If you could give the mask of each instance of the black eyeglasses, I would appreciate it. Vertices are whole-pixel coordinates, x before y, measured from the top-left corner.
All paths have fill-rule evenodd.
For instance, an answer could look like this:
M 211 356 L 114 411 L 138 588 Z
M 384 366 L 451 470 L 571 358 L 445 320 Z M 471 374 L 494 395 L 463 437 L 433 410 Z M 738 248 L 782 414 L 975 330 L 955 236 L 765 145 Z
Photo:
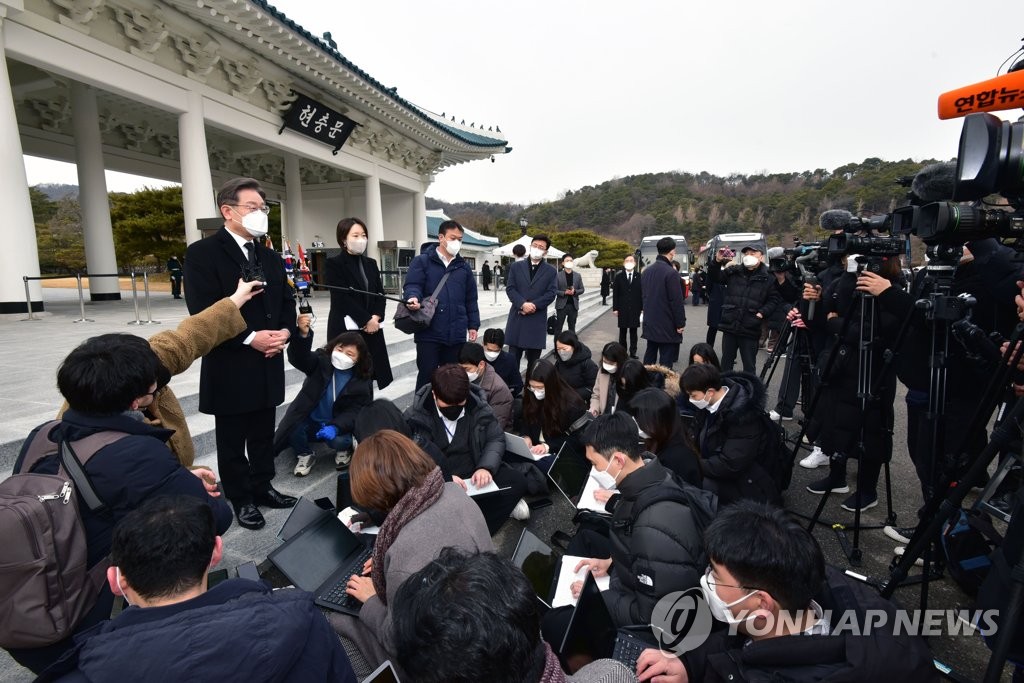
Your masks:
M 240 208 L 247 208 L 250 212 L 259 211 L 265 214 L 269 214 L 271 207 L 265 204 L 261 206 L 257 206 L 249 204 L 229 204 L 229 206 Z

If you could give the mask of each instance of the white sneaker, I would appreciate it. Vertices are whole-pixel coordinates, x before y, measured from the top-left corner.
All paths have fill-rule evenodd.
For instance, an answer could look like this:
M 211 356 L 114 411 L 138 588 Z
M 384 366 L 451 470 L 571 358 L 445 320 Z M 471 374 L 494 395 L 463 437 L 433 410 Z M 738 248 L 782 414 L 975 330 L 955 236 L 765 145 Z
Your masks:
M 350 462 L 352 457 L 352 452 L 347 450 L 336 451 L 335 458 L 335 462 L 336 466 L 341 467 L 347 466 Z
M 516 520 L 523 521 L 528 520 L 530 516 L 530 509 L 525 499 L 520 499 L 510 515 L 511 518 Z
M 829 463 L 829 456 L 825 454 L 820 447 L 815 446 L 809 455 L 799 461 L 799 466 L 809 469 L 813 469 Z
M 312 454 L 307 454 L 309 455 L 298 456 L 296 465 L 293 472 L 294 476 L 307 476 L 312 469 L 315 456 Z
M 904 545 L 909 544 L 912 536 L 916 529 L 913 527 L 903 528 L 887 525 L 883 529 L 883 534 L 895 541 Z
M 894 550 L 894 555 L 898 558 L 902 558 L 904 555 L 906 550 L 905 546 L 897 546 Z M 922 558 L 918 557 L 914 562 L 914 566 L 919 567 L 923 567 L 924 563 Z

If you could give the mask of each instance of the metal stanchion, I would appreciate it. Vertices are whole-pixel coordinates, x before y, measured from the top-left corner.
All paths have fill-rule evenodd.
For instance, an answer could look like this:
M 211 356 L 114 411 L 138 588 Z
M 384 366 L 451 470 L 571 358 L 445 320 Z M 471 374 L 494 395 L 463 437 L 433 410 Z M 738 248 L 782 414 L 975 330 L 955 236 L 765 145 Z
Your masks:
M 152 317 L 148 279 L 148 273 L 143 270 L 143 277 L 145 301 L 145 305 L 147 313 L 147 320 L 145 324 L 160 324 L 160 321 L 154 321 Z
M 21 320 L 26 321 L 37 321 L 41 319 L 36 317 L 35 318 L 32 306 L 29 285 L 30 278 L 27 276 L 23 276 L 23 280 L 25 291 L 28 317 Z
M 74 320 L 73 323 L 86 322 L 94 322 L 94 320 L 85 318 L 84 296 L 83 289 L 82 277 L 81 273 L 76 273 L 76 277 L 79 296 L 80 310 L 81 315 L 80 319 Z
M 135 272 L 133 270 L 130 274 L 133 302 L 136 319 L 127 323 L 129 325 L 139 325 L 143 324 L 140 315 L 137 291 L 136 276 Z

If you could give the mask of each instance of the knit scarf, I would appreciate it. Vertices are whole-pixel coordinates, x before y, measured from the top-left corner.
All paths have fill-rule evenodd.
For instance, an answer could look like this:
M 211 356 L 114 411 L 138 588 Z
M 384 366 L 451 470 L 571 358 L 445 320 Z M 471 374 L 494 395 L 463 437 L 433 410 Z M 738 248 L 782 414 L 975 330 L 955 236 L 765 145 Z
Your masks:
M 538 683 L 565 683 L 567 679 L 558 658 L 553 652 L 549 645 L 545 641 L 544 645 L 546 657 L 544 670 Z
M 383 604 L 387 604 L 386 583 L 384 564 L 384 557 L 404 526 L 432 505 L 441 497 L 444 485 L 444 480 L 440 469 L 435 467 L 425 478 L 421 484 L 408 490 L 388 514 L 381 525 L 372 553 L 372 581 L 377 596 Z

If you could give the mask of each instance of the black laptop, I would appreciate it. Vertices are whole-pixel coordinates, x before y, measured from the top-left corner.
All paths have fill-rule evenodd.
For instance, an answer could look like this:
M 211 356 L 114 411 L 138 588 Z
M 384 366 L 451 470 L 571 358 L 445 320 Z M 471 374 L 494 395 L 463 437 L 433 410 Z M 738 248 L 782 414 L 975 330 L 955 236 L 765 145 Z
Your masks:
M 575 669 L 598 659 L 611 658 L 621 663 L 632 671 L 636 671 L 636 662 L 643 650 L 652 647 L 656 647 L 652 636 L 649 642 L 628 631 L 617 630 L 592 573 L 587 572 L 581 592 L 573 612 L 559 651 L 559 655 L 564 667 L 571 661 Z
M 362 603 L 348 595 L 345 590 L 348 579 L 353 575 L 361 575 L 363 566 L 372 554 L 372 547 L 351 531 L 334 515 L 330 514 L 317 520 L 292 537 L 268 555 L 268 559 L 298 588 L 314 593 L 315 604 L 331 610 L 357 616 Z
M 555 554 L 552 548 L 529 530 L 524 528 L 511 559 L 512 563 L 524 573 L 533 587 L 538 599 L 546 608 L 550 608 L 552 592 L 555 578 L 559 569 L 561 560 Z
M 559 451 L 547 472 L 548 477 L 565 498 L 575 507 L 587 482 L 591 468 L 585 459 L 580 459 L 573 448 L 566 442 Z

